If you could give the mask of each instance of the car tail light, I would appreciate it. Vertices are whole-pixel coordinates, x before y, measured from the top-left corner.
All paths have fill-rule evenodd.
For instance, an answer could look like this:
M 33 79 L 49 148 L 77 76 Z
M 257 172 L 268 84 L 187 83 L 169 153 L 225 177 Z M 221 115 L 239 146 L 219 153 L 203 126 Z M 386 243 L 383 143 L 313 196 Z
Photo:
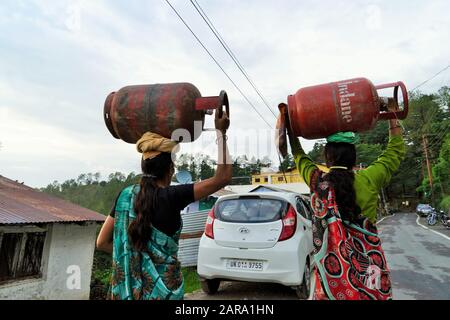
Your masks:
M 297 219 L 297 215 L 295 209 L 290 205 L 287 213 L 283 219 L 282 220 L 283 225 L 281 234 L 279 240 L 279 241 L 283 241 L 288 239 L 292 237 L 294 235 L 296 228 Z
M 210 212 L 208 214 L 205 226 L 205 235 L 210 238 L 213 239 L 214 239 L 214 235 L 213 228 L 215 218 L 214 217 L 214 208 L 212 208 Z

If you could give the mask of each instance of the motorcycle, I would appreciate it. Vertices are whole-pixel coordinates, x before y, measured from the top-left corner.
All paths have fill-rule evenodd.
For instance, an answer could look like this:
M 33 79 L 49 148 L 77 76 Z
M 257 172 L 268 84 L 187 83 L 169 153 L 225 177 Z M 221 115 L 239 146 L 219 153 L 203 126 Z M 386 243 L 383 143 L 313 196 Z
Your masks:
M 446 215 L 444 211 L 440 210 L 438 213 L 433 207 L 433 209 L 429 214 L 427 217 L 427 224 L 431 226 L 435 226 L 438 221 L 444 226 L 448 229 L 450 229 L 450 218 Z
M 427 224 L 431 226 L 434 226 L 437 222 L 437 213 L 435 209 L 433 207 L 433 209 L 429 214 L 427 218 Z
M 440 222 L 444 226 L 448 229 L 450 229 L 450 219 L 447 215 L 443 210 L 440 210 L 439 214 L 438 214 Z

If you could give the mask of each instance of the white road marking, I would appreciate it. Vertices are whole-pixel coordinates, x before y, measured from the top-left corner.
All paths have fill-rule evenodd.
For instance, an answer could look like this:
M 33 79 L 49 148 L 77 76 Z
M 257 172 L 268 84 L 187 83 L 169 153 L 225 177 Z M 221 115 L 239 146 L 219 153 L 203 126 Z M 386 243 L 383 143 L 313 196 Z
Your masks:
M 380 221 L 376 222 L 377 225 L 386 219 L 387 218 L 396 216 L 395 215 L 394 213 L 393 215 L 387 216 L 381 219 Z
M 450 237 L 447 236 L 437 231 L 433 230 L 430 228 L 421 224 L 419 221 L 420 220 L 420 216 L 417 216 L 416 223 L 418 225 L 425 229 L 430 231 L 438 235 L 443 237 L 448 240 L 450 240 Z

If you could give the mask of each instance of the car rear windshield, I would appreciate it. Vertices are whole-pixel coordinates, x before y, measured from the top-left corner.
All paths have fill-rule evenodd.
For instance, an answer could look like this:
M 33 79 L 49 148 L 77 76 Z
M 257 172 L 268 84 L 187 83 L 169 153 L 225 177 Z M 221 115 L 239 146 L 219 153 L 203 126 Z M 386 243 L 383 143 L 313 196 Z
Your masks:
M 215 212 L 215 218 L 225 222 L 244 222 L 251 223 L 275 221 L 281 219 L 282 215 L 286 208 L 287 203 L 281 200 L 261 198 L 241 198 L 235 199 L 224 200 L 218 203 Z

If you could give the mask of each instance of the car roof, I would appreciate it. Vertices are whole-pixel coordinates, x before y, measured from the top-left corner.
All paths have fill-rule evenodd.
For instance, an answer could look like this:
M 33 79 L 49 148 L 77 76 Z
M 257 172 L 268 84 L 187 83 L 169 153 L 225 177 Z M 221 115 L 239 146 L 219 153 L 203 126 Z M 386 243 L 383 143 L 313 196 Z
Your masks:
M 304 195 L 298 193 L 290 192 L 279 192 L 273 191 L 275 192 L 255 192 L 241 193 L 223 196 L 219 197 L 218 202 L 221 201 L 225 200 L 238 199 L 242 197 L 256 197 L 274 199 L 279 199 L 284 200 L 290 202 L 295 202 L 297 197 L 300 197 L 305 200 L 308 201 L 308 197 Z

